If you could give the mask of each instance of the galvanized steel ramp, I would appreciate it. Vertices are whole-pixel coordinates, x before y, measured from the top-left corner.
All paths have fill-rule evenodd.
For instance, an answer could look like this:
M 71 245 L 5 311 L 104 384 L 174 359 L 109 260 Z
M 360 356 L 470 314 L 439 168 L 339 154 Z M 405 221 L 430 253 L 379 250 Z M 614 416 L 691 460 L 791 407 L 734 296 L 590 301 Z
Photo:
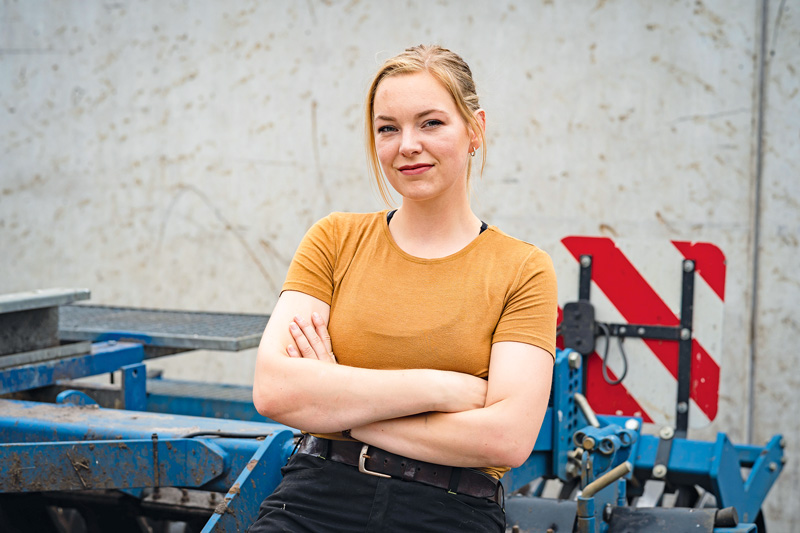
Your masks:
M 93 305 L 65 305 L 60 308 L 59 323 L 59 339 L 64 340 L 87 340 L 91 341 L 122 340 L 139 342 L 151 347 L 161 347 L 180 351 L 198 349 L 237 351 L 257 346 L 270 315 L 177 311 L 124 307 L 116 307 Z

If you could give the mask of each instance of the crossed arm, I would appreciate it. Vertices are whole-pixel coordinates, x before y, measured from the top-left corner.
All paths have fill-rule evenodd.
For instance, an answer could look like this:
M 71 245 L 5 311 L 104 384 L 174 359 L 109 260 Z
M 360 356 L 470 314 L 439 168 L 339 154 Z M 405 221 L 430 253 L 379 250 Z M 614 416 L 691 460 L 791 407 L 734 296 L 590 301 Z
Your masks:
M 499 342 L 492 347 L 488 381 L 462 373 L 427 369 L 387 370 L 364 369 L 336 364 L 326 326 L 331 308 L 324 302 L 299 292 L 287 291 L 281 295 L 262 338 L 257 358 L 253 401 L 260 413 L 277 421 L 309 432 L 324 433 L 351 429 L 354 438 L 399 454 L 427 461 L 456 466 L 517 466 L 526 460 L 534 445 L 546 408 L 552 374 L 552 356 L 543 349 L 523 343 Z

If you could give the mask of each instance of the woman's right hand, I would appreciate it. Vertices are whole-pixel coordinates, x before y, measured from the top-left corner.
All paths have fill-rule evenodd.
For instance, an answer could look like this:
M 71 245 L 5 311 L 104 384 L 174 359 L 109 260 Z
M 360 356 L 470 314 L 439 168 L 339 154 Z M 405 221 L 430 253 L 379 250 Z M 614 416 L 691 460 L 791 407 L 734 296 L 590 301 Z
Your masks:
M 291 357 L 300 357 L 319 360 L 325 362 L 337 363 L 332 347 L 331 339 L 324 319 L 317 313 L 313 311 L 310 321 L 299 315 L 295 316 L 289 327 L 289 331 L 295 343 L 287 346 L 287 354 Z

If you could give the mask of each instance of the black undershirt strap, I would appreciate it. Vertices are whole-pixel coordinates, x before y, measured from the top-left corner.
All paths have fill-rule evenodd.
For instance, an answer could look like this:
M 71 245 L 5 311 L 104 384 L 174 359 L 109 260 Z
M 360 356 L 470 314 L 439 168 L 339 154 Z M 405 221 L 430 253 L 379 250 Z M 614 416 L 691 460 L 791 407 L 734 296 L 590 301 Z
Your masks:
M 391 221 L 391 220 L 396 212 L 398 210 L 394 209 L 396 210 L 392 210 L 387 213 L 387 226 Z M 485 221 L 481 221 L 481 225 L 480 229 L 479 234 L 483 233 L 487 228 L 488 230 L 488 225 Z

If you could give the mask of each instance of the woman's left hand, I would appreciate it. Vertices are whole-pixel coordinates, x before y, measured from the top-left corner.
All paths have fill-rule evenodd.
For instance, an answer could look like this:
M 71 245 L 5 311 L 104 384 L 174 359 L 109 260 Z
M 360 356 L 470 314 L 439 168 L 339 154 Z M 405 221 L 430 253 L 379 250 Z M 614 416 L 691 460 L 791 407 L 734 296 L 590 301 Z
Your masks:
M 287 352 L 290 357 L 299 357 L 319 360 L 324 362 L 337 363 L 332 347 L 331 340 L 325 321 L 318 313 L 313 312 L 310 321 L 298 315 L 289 326 L 290 333 L 296 344 L 287 346 Z

